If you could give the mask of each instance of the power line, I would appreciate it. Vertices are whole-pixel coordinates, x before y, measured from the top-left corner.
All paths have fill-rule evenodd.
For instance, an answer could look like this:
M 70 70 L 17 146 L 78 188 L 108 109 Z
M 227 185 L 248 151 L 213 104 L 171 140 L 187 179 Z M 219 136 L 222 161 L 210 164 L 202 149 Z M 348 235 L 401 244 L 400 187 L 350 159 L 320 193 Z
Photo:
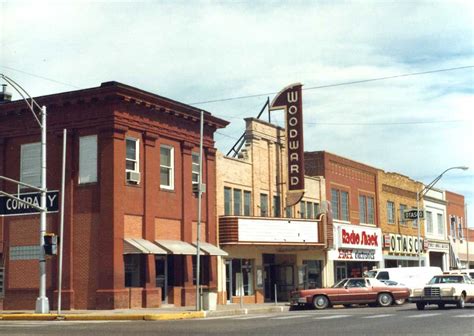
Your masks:
M 373 125 L 377 126 L 382 125 L 405 125 L 426 124 L 449 123 L 461 123 L 468 122 L 468 120 L 439 120 L 437 121 L 417 121 L 395 122 L 372 122 L 360 123 L 362 122 L 354 123 L 335 123 L 313 122 L 304 122 L 304 124 L 313 125 L 321 125 L 342 126 L 353 126 L 362 125 L 364 126 L 369 125 Z
M 34 77 L 48 81 L 63 85 L 78 89 L 80 89 L 80 87 L 67 83 L 53 79 L 46 77 L 34 74 L 21 70 L 6 66 L 2 65 L 0 65 L 0 67 L 13 71 L 28 75 Z
M 301 89 L 306 91 L 320 89 L 335 87 L 348 85 L 352 85 L 371 82 L 380 81 L 398 78 L 431 74 L 435 73 L 452 71 L 466 69 L 470 68 L 474 68 L 474 65 L 470 65 L 466 66 L 440 69 L 427 71 L 410 73 L 367 79 L 354 81 L 331 84 L 304 88 Z M 264 93 L 233 97 L 211 100 L 192 103 L 189 105 L 199 105 L 220 102 L 236 100 L 252 98 L 266 96 L 274 95 L 279 92 L 270 92 L 268 93 Z

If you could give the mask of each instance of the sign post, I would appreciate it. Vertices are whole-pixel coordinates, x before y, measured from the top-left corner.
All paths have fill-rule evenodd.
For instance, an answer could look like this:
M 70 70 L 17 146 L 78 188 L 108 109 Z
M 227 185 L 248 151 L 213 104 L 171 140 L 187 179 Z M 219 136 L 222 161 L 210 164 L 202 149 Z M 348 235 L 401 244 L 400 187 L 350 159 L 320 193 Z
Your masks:
M 418 218 L 423 219 L 424 217 L 424 211 L 415 209 L 413 210 L 405 210 L 404 213 L 404 219 L 407 220 L 415 220 Z M 418 217 L 417 215 L 418 212 Z

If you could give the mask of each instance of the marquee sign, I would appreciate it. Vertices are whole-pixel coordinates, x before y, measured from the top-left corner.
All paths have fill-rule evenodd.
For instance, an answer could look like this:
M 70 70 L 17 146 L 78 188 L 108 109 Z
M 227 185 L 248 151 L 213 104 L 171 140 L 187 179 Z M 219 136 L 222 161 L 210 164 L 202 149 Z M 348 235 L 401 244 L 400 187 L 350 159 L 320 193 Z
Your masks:
M 288 86 L 278 93 L 270 105 L 270 110 L 277 110 L 284 109 L 286 113 L 286 139 L 288 162 L 288 195 L 286 201 L 287 207 L 297 204 L 302 198 L 305 192 L 304 179 L 304 159 L 303 136 L 302 90 L 302 84 L 296 83 Z

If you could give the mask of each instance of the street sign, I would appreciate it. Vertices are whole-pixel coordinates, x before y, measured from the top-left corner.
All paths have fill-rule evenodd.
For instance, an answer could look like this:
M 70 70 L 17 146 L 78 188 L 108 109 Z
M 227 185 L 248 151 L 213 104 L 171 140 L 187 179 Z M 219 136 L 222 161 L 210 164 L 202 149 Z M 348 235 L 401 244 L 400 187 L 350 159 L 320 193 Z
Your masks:
M 417 211 L 416 209 L 414 210 L 408 210 L 404 211 L 404 219 L 407 220 L 416 220 L 417 218 Z M 424 218 L 424 212 L 423 210 L 419 210 L 419 218 L 422 219 Z
M 15 199 L 5 196 L 0 196 L 0 216 L 28 215 L 40 214 L 39 210 Z M 51 213 L 58 212 L 59 196 L 59 191 L 48 191 L 46 197 L 47 209 L 47 213 Z M 41 192 L 32 192 L 30 193 L 23 193 L 15 196 L 27 202 L 35 205 L 39 207 L 41 206 Z

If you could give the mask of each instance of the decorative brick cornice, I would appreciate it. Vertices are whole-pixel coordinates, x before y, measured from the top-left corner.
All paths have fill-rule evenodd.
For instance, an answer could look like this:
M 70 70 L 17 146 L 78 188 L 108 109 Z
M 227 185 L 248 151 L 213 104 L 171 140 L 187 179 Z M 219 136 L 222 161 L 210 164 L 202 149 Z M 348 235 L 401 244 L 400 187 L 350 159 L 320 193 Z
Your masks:
M 192 151 L 192 149 L 196 146 L 192 143 L 187 141 L 183 141 L 181 144 L 181 146 L 183 154 L 191 155 Z
M 146 131 L 143 136 L 145 146 L 155 147 L 156 143 L 157 139 L 158 141 L 159 135 L 157 134 L 152 132 Z
M 125 139 L 125 135 L 128 130 L 128 127 L 120 125 L 114 125 L 113 127 L 109 127 L 101 128 L 100 131 L 101 135 L 105 136 L 106 137 L 112 137 L 115 139 L 119 140 L 123 140 Z

